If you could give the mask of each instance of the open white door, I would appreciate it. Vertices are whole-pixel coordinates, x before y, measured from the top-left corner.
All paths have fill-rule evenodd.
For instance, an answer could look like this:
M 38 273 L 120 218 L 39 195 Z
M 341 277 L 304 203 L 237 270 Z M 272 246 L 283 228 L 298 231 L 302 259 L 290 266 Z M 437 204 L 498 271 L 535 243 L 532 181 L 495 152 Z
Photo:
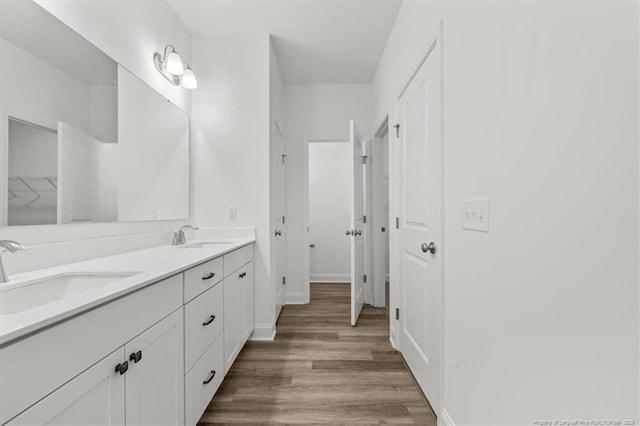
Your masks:
M 351 173 L 352 190 L 351 194 L 350 213 L 350 228 L 347 232 L 351 239 L 351 325 L 355 326 L 364 303 L 364 261 L 365 251 L 363 235 L 364 225 L 363 217 L 364 209 L 363 166 L 363 158 L 364 146 L 363 141 L 352 119 L 350 122 L 350 139 L 349 141 L 353 155 Z
M 426 58 L 401 95 L 399 101 L 400 136 L 399 235 L 399 271 L 401 286 L 401 306 L 400 315 L 401 337 L 401 351 L 424 393 L 438 415 L 440 407 L 440 377 L 442 345 L 442 307 L 443 267 L 441 247 L 443 231 L 442 158 L 441 115 L 442 101 L 440 45 L 435 38 Z
M 58 122 L 58 187 L 57 216 L 59 224 L 69 223 L 79 221 L 92 221 L 94 216 L 94 208 L 97 202 L 99 195 L 96 190 L 96 157 L 100 142 L 81 131 L 63 122 Z

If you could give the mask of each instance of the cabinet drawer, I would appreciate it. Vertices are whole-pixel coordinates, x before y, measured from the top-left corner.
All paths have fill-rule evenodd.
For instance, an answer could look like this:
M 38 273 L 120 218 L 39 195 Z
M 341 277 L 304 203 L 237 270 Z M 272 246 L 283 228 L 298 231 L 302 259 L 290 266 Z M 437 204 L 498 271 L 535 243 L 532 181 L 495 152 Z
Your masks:
M 196 425 L 221 383 L 224 377 L 223 364 L 223 340 L 221 335 L 198 361 L 185 377 L 185 399 L 186 403 L 185 410 L 186 411 L 185 418 L 187 426 Z
M 224 273 L 225 277 L 229 276 L 232 273 L 241 267 L 249 262 L 253 259 L 253 244 L 240 248 L 228 254 L 224 255 Z
M 184 302 L 186 303 L 198 295 L 210 288 L 215 284 L 221 281 L 223 277 L 223 258 L 220 257 L 185 271 L 184 292 Z
M 185 307 L 185 373 L 190 370 L 196 362 L 205 351 L 216 339 L 222 331 L 224 318 L 223 315 L 223 285 L 220 283 L 192 300 Z

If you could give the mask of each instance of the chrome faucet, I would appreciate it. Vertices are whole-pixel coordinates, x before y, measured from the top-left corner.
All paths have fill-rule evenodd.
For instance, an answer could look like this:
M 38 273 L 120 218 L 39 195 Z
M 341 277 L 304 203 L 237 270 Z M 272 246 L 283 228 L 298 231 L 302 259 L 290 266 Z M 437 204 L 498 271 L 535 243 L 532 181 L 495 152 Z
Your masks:
M 182 226 L 177 230 L 173 232 L 173 236 L 172 245 L 173 246 L 183 245 L 186 244 L 186 239 L 184 231 L 185 227 L 194 230 L 198 230 L 200 229 L 196 226 L 191 225 L 187 224 Z
M 0 283 L 4 283 L 9 281 L 9 278 L 5 270 L 2 260 L 1 254 L 8 251 L 8 252 L 13 253 L 18 252 L 16 251 L 26 250 L 25 246 L 17 242 L 9 240 L 0 240 Z

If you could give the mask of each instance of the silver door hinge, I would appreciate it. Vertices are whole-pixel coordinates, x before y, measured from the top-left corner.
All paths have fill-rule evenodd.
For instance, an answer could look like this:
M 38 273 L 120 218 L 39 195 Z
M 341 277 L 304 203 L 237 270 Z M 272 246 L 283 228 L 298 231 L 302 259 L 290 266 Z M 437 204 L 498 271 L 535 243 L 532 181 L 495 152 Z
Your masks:
M 367 157 L 367 155 L 363 155 L 362 158 L 362 164 L 367 164 L 368 155 Z
M 399 217 L 396 217 L 395 219 L 395 223 L 396 229 L 399 229 Z
M 284 275 L 282 278 L 282 285 L 285 285 L 286 283 L 286 278 Z
M 286 160 L 287 156 L 287 154 L 282 154 L 282 163 L 284 164 Z
M 393 126 L 395 128 L 396 132 L 396 138 L 399 138 L 399 131 L 400 125 L 401 124 L 397 123 Z
M 285 222 L 285 217 L 283 214 L 282 219 L 282 224 L 286 223 Z
M 367 283 L 367 277 L 366 273 L 363 277 L 363 282 L 366 283 Z
M 365 215 L 363 215 L 363 223 L 367 223 L 367 216 Z
M 399 320 L 400 316 L 400 312 L 399 308 L 396 308 L 395 313 L 396 320 Z

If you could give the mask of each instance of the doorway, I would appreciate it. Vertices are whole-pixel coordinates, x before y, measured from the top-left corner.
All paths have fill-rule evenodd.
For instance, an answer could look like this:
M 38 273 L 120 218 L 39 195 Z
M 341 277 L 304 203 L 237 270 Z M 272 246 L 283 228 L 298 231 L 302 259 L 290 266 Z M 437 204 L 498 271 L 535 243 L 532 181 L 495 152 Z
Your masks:
M 11 117 L 8 120 L 8 149 L 7 214 L 7 225 L 25 225 L 56 224 L 58 220 L 57 214 L 58 206 L 58 132 L 54 129 Z
M 385 118 L 372 139 L 369 149 L 369 162 L 371 169 L 371 190 L 367 192 L 371 193 L 371 200 L 368 206 L 372 223 L 371 230 L 371 252 L 372 260 L 370 269 L 372 276 L 372 306 L 383 308 L 387 317 L 389 316 L 390 284 L 390 240 L 389 236 L 391 231 L 390 216 L 389 156 L 388 125 L 388 119 Z
M 303 265 L 305 302 L 310 303 L 310 284 L 312 280 L 311 268 L 314 268 L 316 282 L 328 281 L 339 282 L 344 280 L 347 272 L 351 293 L 351 325 L 355 327 L 365 301 L 365 284 L 367 280 L 365 266 L 365 166 L 365 142 L 352 119 L 349 123 L 349 138 L 346 144 L 343 138 L 324 139 L 318 138 L 305 139 L 304 147 L 303 178 L 304 228 L 304 260 Z M 328 246 L 314 257 L 312 266 L 311 251 L 319 248 L 313 238 L 323 241 L 333 241 L 333 246 Z M 343 241 L 347 241 L 349 248 L 348 256 L 333 256 L 334 264 L 329 260 L 335 252 L 334 247 L 344 249 Z M 342 205 L 346 206 L 349 220 L 345 231 L 344 223 L 345 211 L 341 209 Z M 332 274 L 326 274 L 320 267 L 331 268 Z M 347 151 L 340 145 L 326 145 L 329 143 L 341 143 L 347 146 Z M 327 167 L 327 161 L 342 161 Z M 321 142 L 325 145 L 313 145 Z
M 349 205 L 350 195 L 349 186 L 350 148 L 347 141 L 314 141 L 309 143 L 309 215 L 310 263 L 310 283 L 350 283 L 350 253 L 349 240 L 345 238 L 344 231 L 349 228 Z

